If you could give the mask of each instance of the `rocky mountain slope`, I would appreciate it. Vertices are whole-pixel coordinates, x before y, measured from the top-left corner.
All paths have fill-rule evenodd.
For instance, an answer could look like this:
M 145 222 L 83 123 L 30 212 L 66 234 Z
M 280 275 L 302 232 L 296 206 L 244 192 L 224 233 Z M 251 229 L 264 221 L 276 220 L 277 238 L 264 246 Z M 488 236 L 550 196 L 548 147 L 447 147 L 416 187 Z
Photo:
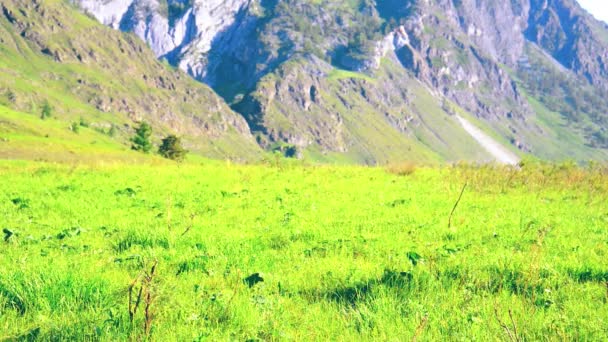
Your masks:
M 608 85 L 608 28 L 585 12 L 574 0 L 523 0 L 501 1 L 451 0 L 128 0 L 74 0 L 81 9 L 112 28 L 134 33 L 149 45 L 156 57 L 186 72 L 195 79 L 208 85 L 247 121 L 248 129 L 238 123 L 236 132 L 251 131 L 260 146 L 268 150 L 278 150 L 289 156 L 303 156 L 321 161 L 340 161 L 373 164 L 405 159 L 430 161 L 483 160 L 497 159 L 492 149 L 471 135 L 471 127 L 481 131 L 496 144 L 518 156 L 531 155 L 546 159 L 606 159 L 608 155 L 608 100 L 605 95 Z M 227 119 L 236 124 L 234 113 L 226 110 Z
M 231 111 L 228 105 L 207 86 L 193 80 L 184 73 L 158 61 L 145 44 L 135 36 L 114 31 L 79 12 L 77 8 L 63 1 L 32 0 L 1 0 L 0 8 L 0 103 L 17 110 L 39 115 L 44 105 L 50 107 L 54 119 L 69 122 L 80 122 L 103 133 L 111 131 L 127 145 L 132 132 L 132 127 L 143 120 L 152 124 L 158 140 L 163 134 L 176 133 L 183 136 L 189 149 L 209 156 L 242 159 L 259 157 L 261 152 L 250 132 L 246 121 L 238 114 Z
M 287 144 L 295 154 L 313 155 L 316 159 L 338 155 L 357 162 L 373 163 L 401 157 L 457 160 L 486 158 L 488 153 L 467 134 L 454 115 L 462 112 L 518 154 L 532 154 L 542 158 L 605 158 L 608 145 L 607 120 L 608 104 L 603 95 L 607 88 L 608 29 L 579 7 L 575 0 L 523 0 L 501 1 L 445 0 L 424 1 L 408 0 L 311 1 L 307 0 L 233 0 L 227 1 L 137 0 L 121 1 L 81 0 L 80 5 L 107 25 L 135 33 L 149 44 L 157 55 L 211 86 L 247 119 L 261 146 L 270 149 Z

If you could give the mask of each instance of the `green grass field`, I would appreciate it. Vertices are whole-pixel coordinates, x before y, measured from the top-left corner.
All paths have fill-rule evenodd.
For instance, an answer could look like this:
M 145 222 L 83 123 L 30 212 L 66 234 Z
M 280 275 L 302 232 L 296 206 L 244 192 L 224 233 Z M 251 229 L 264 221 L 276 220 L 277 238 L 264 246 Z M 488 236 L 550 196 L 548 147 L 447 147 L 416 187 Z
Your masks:
M 0 227 L 5 230 L 0 250 L 0 341 L 124 340 L 189 341 L 208 340 L 431 340 L 603 340 L 608 334 L 608 173 L 598 168 L 586 171 L 570 165 L 554 166 L 525 165 L 522 170 L 488 167 L 419 168 L 412 174 L 400 177 L 381 168 L 308 166 L 280 161 L 277 165 L 246 166 L 207 161 L 199 165 L 132 166 L 120 163 L 91 166 L 3 160 L 0 164 Z M 448 227 L 449 216 L 465 182 L 467 186 Z

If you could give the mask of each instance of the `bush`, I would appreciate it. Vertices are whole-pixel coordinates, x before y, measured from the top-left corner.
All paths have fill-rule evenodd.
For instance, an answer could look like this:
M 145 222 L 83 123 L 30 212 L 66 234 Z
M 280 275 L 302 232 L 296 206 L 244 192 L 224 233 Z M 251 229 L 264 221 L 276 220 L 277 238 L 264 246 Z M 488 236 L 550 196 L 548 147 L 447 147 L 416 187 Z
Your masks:
M 278 153 L 283 156 L 287 158 L 296 158 L 298 157 L 298 153 L 297 148 L 295 145 L 282 142 L 278 143 L 271 148 L 272 152 Z
M 107 134 L 108 136 L 113 137 L 116 135 L 117 131 L 116 125 L 115 124 L 111 124 L 110 128 L 108 129 Z
M 169 135 L 163 139 L 158 151 L 160 155 L 166 158 L 177 161 L 182 161 L 184 158 L 187 152 L 181 145 L 181 139 L 174 135 Z
M 147 153 L 152 149 L 152 144 L 150 138 L 152 133 L 152 129 L 150 125 L 145 122 L 141 122 L 138 128 L 136 128 L 135 135 L 131 140 L 132 144 L 132 149 L 138 151 L 142 152 Z
M 401 162 L 403 163 L 396 164 L 392 164 L 388 166 L 387 165 L 386 171 L 389 173 L 400 176 L 406 176 L 410 175 L 414 173 L 416 169 L 416 165 L 414 163 L 410 162 Z
M 73 122 L 70 126 L 70 130 L 77 134 L 79 133 L 80 126 L 78 122 Z
M 50 118 L 52 114 L 52 108 L 49 102 L 47 101 L 45 101 L 42 106 L 41 115 L 41 119 L 43 119 Z

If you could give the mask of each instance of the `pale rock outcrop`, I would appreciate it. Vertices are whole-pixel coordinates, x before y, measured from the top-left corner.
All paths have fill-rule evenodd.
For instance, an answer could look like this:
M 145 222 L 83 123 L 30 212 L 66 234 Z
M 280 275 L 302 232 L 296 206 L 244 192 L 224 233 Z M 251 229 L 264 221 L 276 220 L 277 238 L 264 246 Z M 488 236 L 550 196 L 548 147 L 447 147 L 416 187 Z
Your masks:
M 175 0 L 169 0 L 166 6 L 172 6 L 176 4 L 184 4 L 184 11 L 180 13 L 174 18 L 169 18 L 170 11 L 162 6 L 158 0 L 78 0 L 81 7 L 94 16 L 101 22 L 116 29 L 132 32 L 145 41 L 159 58 L 165 58 L 198 79 L 204 79 L 206 75 L 207 61 L 206 54 L 210 51 L 215 39 L 233 25 L 239 13 L 244 12 L 253 0 L 195 0 L 191 5 Z

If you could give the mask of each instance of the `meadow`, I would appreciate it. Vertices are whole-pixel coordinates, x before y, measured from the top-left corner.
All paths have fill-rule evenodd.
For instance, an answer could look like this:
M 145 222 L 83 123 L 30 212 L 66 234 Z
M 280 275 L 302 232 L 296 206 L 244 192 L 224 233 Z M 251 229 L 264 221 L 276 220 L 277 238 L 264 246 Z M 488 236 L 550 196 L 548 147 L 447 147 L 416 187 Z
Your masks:
M 608 332 L 608 172 L 599 166 L 549 165 L 527 162 L 521 169 L 493 166 L 398 167 L 391 168 L 315 166 L 278 161 L 264 165 L 239 165 L 210 160 L 187 164 L 137 165 L 122 164 L 84 165 L 21 161 L 0 161 L 0 266 L 0 341 L 122 340 L 191 341 L 208 340 L 260 341 L 265 340 L 392 340 L 396 341 L 487 340 L 604 340 Z

